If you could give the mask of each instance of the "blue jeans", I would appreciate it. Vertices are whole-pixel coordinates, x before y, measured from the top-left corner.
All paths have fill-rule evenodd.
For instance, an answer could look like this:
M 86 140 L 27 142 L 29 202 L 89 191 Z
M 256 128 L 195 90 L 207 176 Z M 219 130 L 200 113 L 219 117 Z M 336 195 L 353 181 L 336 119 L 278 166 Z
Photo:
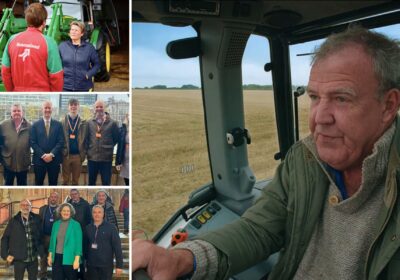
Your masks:
M 107 186 L 111 185 L 112 165 L 112 161 L 106 162 L 99 162 L 88 160 L 88 169 L 89 185 L 92 186 L 96 185 L 96 182 L 98 174 L 100 173 L 102 184 L 102 186 Z

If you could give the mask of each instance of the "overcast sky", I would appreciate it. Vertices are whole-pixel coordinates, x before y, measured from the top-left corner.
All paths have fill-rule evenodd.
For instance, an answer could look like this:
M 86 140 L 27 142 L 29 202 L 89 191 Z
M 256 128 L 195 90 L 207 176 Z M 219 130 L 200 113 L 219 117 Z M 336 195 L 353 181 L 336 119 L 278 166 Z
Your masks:
M 195 31 L 190 27 L 172 27 L 159 24 L 139 23 L 134 23 L 132 30 L 132 67 L 133 71 L 132 82 L 133 87 L 142 87 L 160 84 L 170 87 L 175 86 L 179 87 L 185 84 L 191 84 L 200 86 L 199 62 L 198 58 L 185 59 L 181 60 L 174 60 L 168 57 L 165 51 L 165 47 L 170 41 L 178 39 L 196 36 Z M 243 84 L 272 84 L 271 78 L 271 74 L 263 71 L 264 64 L 269 61 L 269 50 L 268 41 L 264 38 L 260 36 L 252 35 L 248 41 L 244 55 L 242 68 Z M 310 56 L 296 56 L 299 54 L 312 52 L 316 46 L 320 44 L 323 40 L 319 40 L 311 42 L 290 46 L 290 52 L 292 79 L 292 85 L 307 85 L 310 68 Z M 379 28 L 375 30 L 384 33 L 391 37 L 400 39 L 400 23 L 389 27 Z

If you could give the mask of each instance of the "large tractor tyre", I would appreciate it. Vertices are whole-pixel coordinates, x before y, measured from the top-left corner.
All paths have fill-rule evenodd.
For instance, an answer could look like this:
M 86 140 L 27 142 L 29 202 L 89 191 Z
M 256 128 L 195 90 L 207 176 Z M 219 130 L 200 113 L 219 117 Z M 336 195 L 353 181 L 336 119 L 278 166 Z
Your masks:
M 99 72 L 95 75 L 95 81 L 98 82 L 106 82 L 110 80 L 111 61 L 110 46 L 108 40 L 103 40 L 102 44 L 99 50 L 98 51 L 98 55 L 100 64 L 100 68 Z

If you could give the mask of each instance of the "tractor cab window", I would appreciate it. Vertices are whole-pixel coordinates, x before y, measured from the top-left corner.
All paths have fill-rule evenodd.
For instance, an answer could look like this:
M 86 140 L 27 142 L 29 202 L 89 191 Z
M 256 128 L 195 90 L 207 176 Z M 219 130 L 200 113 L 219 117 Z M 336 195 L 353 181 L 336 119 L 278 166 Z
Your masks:
M 264 37 L 256 35 L 251 35 L 247 43 L 244 54 L 242 64 L 243 90 L 243 95 L 245 114 L 245 125 L 251 136 L 251 143 L 248 147 L 248 152 L 249 164 L 257 179 L 260 180 L 272 177 L 279 161 L 275 160 L 274 156 L 279 150 L 275 112 L 271 72 L 264 72 L 264 65 L 270 61 L 269 45 L 268 40 Z
M 87 5 L 82 5 L 83 20 L 85 23 L 91 21 L 89 12 Z
M 306 89 L 308 82 L 311 66 L 310 66 L 312 57 L 315 47 L 321 44 L 324 40 L 316 40 L 308 42 L 294 45 L 290 46 L 291 77 L 292 79 L 292 92 L 298 91 L 299 86 Z M 297 103 L 298 113 L 298 125 L 295 123 L 298 127 L 299 139 L 304 138 L 309 135 L 308 119 L 309 115 L 309 98 L 306 92 L 296 97 L 293 93 L 294 103 L 298 102 Z
M 133 119 L 135 124 L 133 128 L 133 151 L 134 196 L 135 210 L 133 214 L 133 228 L 145 230 L 149 236 L 155 233 L 176 210 L 186 203 L 190 193 L 199 187 L 212 182 L 208 156 L 200 80 L 199 58 L 175 60 L 168 57 L 165 50 L 167 44 L 174 40 L 196 36 L 195 30 L 190 27 L 172 27 L 159 24 L 141 23 L 134 23 L 132 30 L 133 47 L 132 52 L 133 82 Z
M 81 3 L 75 0 L 76 1 L 70 0 L 63 0 L 65 1 L 59 0 L 55 0 L 52 4 L 59 3 L 62 5 L 62 12 L 64 17 L 66 16 L 75 18 L 78 20 L 82 20 L 82 12 Z M 46 6 L 46 7 L 48 14 L 48 19 L 51 19 L 53 11 L 53 10 L 50 6 Z

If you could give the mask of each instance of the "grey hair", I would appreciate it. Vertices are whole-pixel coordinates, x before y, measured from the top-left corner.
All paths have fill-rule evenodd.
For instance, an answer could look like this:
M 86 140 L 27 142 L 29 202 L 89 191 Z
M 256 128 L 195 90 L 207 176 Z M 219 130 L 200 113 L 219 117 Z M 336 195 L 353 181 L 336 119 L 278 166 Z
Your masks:
M 104 214 L 104 210 L 103 206 L 96 204 L 98 205 L 94 205 L 92 208 L 92 212 L 93 214 L 93 210 L 96 208 L 98 208 L 102 210 Z
M 57 209 L 56 211 L 58 216 L 61 217 L 61 212 L 64 207 L 69 207 L 70 209 L 71 217 L 74 217 L 76 212 L 73 206 L 69 203 L 62 203 Z
M 21 108 L 21 111 L 23 109 L 22 105 L 19 103 L 14 103 L 11 105 L 11 109 L 14 107 Z
M 24 201 L 26 201 L 30 206 L 31 208 L 32 206 L 32 204 L 30 200 L 26 198 L 25 198 L 21 200 L 20 203 L 20 204 Z
M 372 59 L 375 74 L 379 84 L 377 96 L 381 99 L 387 91 L 394 88 L 400 89 L 400 43 L 398 40 L 392 39 L 382 34 L 369 30 L 357 25 L 350 25 L 346 31 L 339 33 L 330 35 L 325 42 L 315 49 L 311 64 L 312 66 L 319 61 L 345 48 L 352 44 L 360 45 L 364 50 Z

